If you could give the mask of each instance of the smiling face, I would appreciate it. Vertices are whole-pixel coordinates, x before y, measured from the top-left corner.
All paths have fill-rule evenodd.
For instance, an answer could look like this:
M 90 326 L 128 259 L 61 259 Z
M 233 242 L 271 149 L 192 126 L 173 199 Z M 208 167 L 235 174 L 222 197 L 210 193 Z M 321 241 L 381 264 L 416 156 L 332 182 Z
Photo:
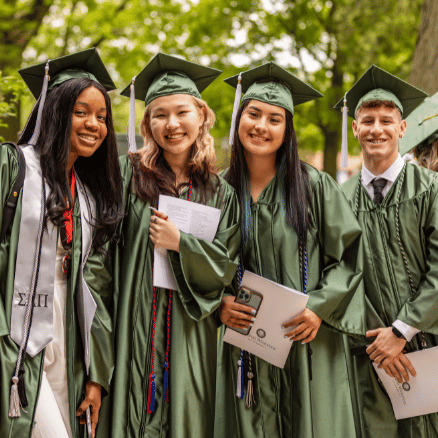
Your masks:
M 188 160 L 192 146 L 200 133 L 200 129 L 204 121 L 204 115 L 203 110 L 196 105 L 194 99 L 191 95 L 183 94 L 174 94 L 176 95 L 163 96 L 155 99 L 149 104 L 150 110 L 150 126 L 152 135 L 155 141 L 163 150 L 164 159 L 171 158 L 173 162 L 175 159 Z
M 362 148 L 364 157 L 365 164 L 367 168 L 378 167 L 385 170 L 395 161 L 398 155 L 398 144 L 399 138 L 402 138 L 406 130 L 406 121 L 402 119 L 401 113 L 397 107 L 390 107 L 383 105 L 373 107 L 360 107 L 357 113 L 356 119 L 353 123 L 353 131 Z
M 72 118 L 70 140 L 71 148 L 70 159 L 68 165 L 68 171 L 71 167 L 79 156 L 88 157 L 92 155 L 100 146 L 104 140 L 107 134 L 106 118 L 107 114 L 105 99 L 101 91 L 92 86 L 82 91 L 75 102 Z
M 244 148 L 245 155 L 270 156 L 275 156 L 284 139 L 286 126 L 286 113 L 283 108 L 255 100 L 250 100 L 248 104 L 242 113 L 238 129 L 239 138 Z

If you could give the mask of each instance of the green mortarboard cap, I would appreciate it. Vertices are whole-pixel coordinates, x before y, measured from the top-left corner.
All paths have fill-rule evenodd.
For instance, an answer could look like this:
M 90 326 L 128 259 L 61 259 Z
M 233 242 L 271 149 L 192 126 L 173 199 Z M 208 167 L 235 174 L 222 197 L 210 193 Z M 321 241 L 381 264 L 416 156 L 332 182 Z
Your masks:
M 322 94 L 286 70 L 280 67 L 273 62 L 269 62 L 260 66 L 241 73 L 241 80 L 242 92 L 245 93 L 242 101 L 250 99 L 258 100 L 273 105 L 281 107 L 289 111 L 294 114 L 294 106 L 323 96 Z M 233 87 L 237 88 L 239 79 L 239 75 L 234 76 L 223 80 Z
M 178 94 L 189 94 L 194 96 L 200 98 L 200 93 L 210 85 L 222 72 L 216 69 L 196 64 L 174 56 L 158 53 L 135 78 L 135 99 L 144 100 L 146 106 L 154 99 L 163 96 Z M 130 84 L 120 94 L 130 97 Z
M 420 147 L 426 147 L 431 143 L 438 138 L 438 93 L 429 98 L 426 98 L 422 104 L 418 107 L 406 118 L 407 128 L 405 136 L 399 140 L 399 150 L 401 155 L 404 155 L 409 152 L 414 148 L 420 145 Z
M 355 118 L 357 110 L 364 102 L 375 100 L 384 101 L 384 100 L 391 101 L 400 109 L 405 119 L 427 96 L 426 93 L 380 68 L 373 64 L 366 72 L 353 86 L 346 94 L 349 117 Z M 341 111 L 344 104 L 344 98 L 342 98 L 334 108 Z
M 74 78 L 87 77 L 99 83 L 109 91 L 115 89 L 116 87 L 111 78 L 98 53 L 96 48 L 91 48 L 86 50 L 58 58 L 49 61 L 49 69 L 48 73 L 50 77 L 48 88 L 49 89 L 66 81 Z M 43 86 L 46 62 L 40 64 L 19 70 L 21 76 L 36 99 L 40 96 Z

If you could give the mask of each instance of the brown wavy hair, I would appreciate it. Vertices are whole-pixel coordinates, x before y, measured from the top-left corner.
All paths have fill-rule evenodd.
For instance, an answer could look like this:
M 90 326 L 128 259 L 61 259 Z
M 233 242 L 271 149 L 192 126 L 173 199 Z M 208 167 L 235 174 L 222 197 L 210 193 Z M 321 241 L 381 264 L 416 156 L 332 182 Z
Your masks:
M 146 203 L 157 206 L 159 194 L 168 195 L 178 197 L 180 191 L 187 183 L 176 185 L 176 175 L 166 161 L 163 155 L 163 149 L 155 140 L 152 135 L 150 117 L 151 110 L 150 104 L 146 106 L 144 116 L 140 123 L 140 130 L 144 140 L 144 146 L 136 152 L 129 154 L 134 168 L 134 184 L 136 195 Z M 215 121 L 215 114 L 208 106 L 206 102 L 196 97 L 192 96 L 195 105 L 204 115 L 204 122 L 200 128 L 198 136 L 191 148 L 191 152 L 187 164 L 187 172 L 192 180 L 193 187 L 198 189 L 198 202 L 205 203 L 209 194 L 216 192 L 220 186 L 220 182 L 214 170 L 216 158 L 213 138 L 209 132 Z
M 417 159 L 419 166 L 432 170 L 436 172 L 438 171 L 438 138 L 426 147 L 416 147 L 413 152 L 415 157 Z

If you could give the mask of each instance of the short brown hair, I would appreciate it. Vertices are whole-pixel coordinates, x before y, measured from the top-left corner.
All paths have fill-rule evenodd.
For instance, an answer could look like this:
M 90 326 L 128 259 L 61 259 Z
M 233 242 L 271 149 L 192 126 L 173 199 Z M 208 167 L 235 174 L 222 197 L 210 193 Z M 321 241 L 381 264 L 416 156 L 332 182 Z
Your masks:
M 403 118 L 402 113 L 395 103 L 393 101 L 385 100 L 370 100 L 372 101 L 367 101 L 362 103 L 356 112 L 356 116 L 358 115 L 361 110 L 361 109 L 376 108 L 384 107 L 393 109 L 396 108 L 398 109 L 400 114 L 401 118 Z

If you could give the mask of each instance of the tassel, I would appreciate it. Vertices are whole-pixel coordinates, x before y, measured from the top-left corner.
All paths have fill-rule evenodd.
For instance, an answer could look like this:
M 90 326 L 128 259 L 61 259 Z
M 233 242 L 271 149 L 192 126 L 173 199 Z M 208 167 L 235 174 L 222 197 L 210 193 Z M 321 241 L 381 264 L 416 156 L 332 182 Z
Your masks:
M 168 381 L 168 362 L 165 362 L 164 367 L 165 368 L 163 386 L 163 400 L 165 401 L 169 401 Z
M 21 362 L 19 371 L 18 376 L 18 393 L 21 407 L 24 408 L 28 406 L 28 401 L 27 399 L 25 386 L 24 375 L 25 372 L 23 362 Z
M 344 105 L 342 109 L 342 134 L 341 157 L 341 168 L 344 168 L 348 166 L 348 111 L 346 95 L 345 93 L 344 98 Z
M 238 367 L 237 381 L 236 396 L 241 399 L 245 398 L 244 397 L 244 365 L 243 356 L 243 352 L 241 349 L 241 356 L 239 360 L 237 361 Z
M 147 407 L 147 413 L 152 414 L 155 410 L 155 374 L 151 374 L 149 380 L 148 398 Z
M 246 401 L 246 405 L 249 409 L 251 407 L 253 403 L 256 404 L 254 396 L 253 384 L 252 380 L 254 376 L 252 372 L 248 372 L 247 377 L 248 375 L 247 392 Z
M 236 121 L 238 109 L 239 109 L 242 92 L 241 79 L 241 74 L 239 74 L 238 79 L 238 84 L 236 88 L 235 98 L 233 108 L 233 109 L 230 132 L 229 141 L 230 146 L 232 146 L 234 138 L 236 125 Z
M 18 381 L 19 381 L 18 377 L 15 376 L 11 378 L 13 383 L 11 387 L 9 412 L 8 414 L 10 418 L 17 418 L 21 416 L 20 407 L 20 400 L 18 392 Z
M 45 66 L 45 74 L 44 78 L 43 85 L 40 97 L 40 102 L 38 110 L 37 117 L 33 134 L 30 140 L 29 139 L 29 144 L 35 146 L 38 140 L 40 133 L 41 126 L 42 112 L 45 102 L 47 93 L 48 83 L 50 78 L 48 73 L 49 71 L 49 65 L 50 59 Z
M 128 141 L 129 147 L 128 151 L 131 153 L 137 152 L 137 147 L 135 137 L 135 85 L 134 87 L 136 77 L 134 76 L 131 83 L 130 90 L 130 108 L 129 112 L 128 135 Z

